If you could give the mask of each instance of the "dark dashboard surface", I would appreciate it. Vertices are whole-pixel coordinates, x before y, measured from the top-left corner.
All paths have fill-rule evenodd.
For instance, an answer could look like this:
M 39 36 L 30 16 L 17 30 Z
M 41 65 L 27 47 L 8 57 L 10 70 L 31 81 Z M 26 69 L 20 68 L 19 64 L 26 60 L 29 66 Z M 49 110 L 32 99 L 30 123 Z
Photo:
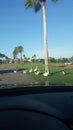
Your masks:
M 53 89 L 53 91 L 47 87 L 40 88 L 35 87 L 36 88 L 20 88 L 14 89 L 16 88 L 11 89 L 1 90 L 0 93 L 0 130 L 3 129 L 22 129 L 20 130 L 27 129 L 37 130 L 40 129 L 44 130 L 51 129 L 49 130 L 54 129 L 64 130 L 67 129 L 73 129 L 73 90 L 71 89 L 68 91 L 64 91 L 61 89 L 63 91 L 56 91 L 56 89 Z

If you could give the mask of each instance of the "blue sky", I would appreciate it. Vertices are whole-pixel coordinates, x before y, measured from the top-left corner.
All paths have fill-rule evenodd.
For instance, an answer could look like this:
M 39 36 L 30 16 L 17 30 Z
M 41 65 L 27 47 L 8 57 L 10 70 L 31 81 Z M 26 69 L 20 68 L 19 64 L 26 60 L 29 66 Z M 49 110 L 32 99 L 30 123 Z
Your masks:
M 42 10 L 41 10 L 37 13 L 34 12 L 33 8 L 29 8 L 28 10 L 25 10 L 24 5 L 25 0 L 0 0 L 0 52 L 6 54 L 7 56 L 12 58 L 12 53 L 15 47 L 20 45 L 24 47 L 24 51 L 23 54 L 24 54 L 28 57 L 32 57 L 33 54 L 36 54 L 37 58 L 45 57 L 44 56 L 44 52 L 43 33 L 43 25 Z M 73 0 L 59 0 L 56 4 L 52 2 L 50 1 L 52 0 L 46 0 L 47 19 L 47 23 L 48 43 L 49 56 L 58 58 L 59 57 L 71 57 L 73 54 Z

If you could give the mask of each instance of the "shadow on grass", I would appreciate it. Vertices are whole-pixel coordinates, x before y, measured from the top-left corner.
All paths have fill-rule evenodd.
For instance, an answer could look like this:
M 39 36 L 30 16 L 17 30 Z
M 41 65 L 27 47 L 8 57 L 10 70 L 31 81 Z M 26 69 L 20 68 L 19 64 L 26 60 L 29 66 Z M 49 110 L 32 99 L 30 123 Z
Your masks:
M 8 70 L 0 70 L 0 74 L 3 74 L 12 73 L 16 70 L 18 72 L 20 72 L 24 70 L 25 69 L 12 69 Z
M 63 72 L 61 71 L 65 71 L 65 75 L 69 74 L 70 73 L 65 70 L 67 69 L 64 69 L 62 70 L 54 72 L 51 72 L 50 75 L 51 76 L 55 74 L 61 73 Z M 62 74 L 62 75 L 63 75 L 64 74 Z

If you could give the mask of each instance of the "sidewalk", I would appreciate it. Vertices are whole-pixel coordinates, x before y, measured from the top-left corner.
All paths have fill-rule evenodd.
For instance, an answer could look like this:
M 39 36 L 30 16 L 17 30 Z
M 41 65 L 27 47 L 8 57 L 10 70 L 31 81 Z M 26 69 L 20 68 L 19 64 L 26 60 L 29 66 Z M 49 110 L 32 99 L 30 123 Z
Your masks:
M 12 65 L 14 64 L 2 64 L 4 65 L 0 65 L 0 87 L 2 85 L 6 86 L 4 85 L 8 86 L 6 85 L 10 86 L 8 85 L 15 85 L 13 86 L 17 85 L 16 86 L 21 85 L 25 85 L 28 84 L 26 85 L 32 84 L 36 82 L 36 80 L 35 80 L 31 77 L 29 75 L 25 74 L 21 71 L 17 71 L 17 73 L 14 73 L 15 68 L 16 70 L 15 66 Z

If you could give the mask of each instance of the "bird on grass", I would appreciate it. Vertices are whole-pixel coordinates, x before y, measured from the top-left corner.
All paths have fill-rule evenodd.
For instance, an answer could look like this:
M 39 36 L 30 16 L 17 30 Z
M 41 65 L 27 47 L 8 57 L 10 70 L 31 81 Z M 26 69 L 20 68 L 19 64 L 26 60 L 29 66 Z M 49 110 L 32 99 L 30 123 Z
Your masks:
M 32 71 L 32 66 L 31 69 L 30 68 L 29 73 L 33 72 Z
M 12 72 L 17 73 L 17 70 L 16 69 Z
M 26 74 L 27 72 L 27 70 L 23 70 L 23 73 Z
M 63 70 L 62 73 L 64 75 L 67 73 Z
M 38 66 L 36 66 L 36 69 L 35 67 L 34 71 L 35 73 L 38 69 Z
M 43 72 L 43 76 L 47 77 L 49 74 L 49 72 L 45 72 L 44 74 Z
M 35 72 L 35 75 L 39 75 L 40 73 L 39 69 L 38 71 Z

